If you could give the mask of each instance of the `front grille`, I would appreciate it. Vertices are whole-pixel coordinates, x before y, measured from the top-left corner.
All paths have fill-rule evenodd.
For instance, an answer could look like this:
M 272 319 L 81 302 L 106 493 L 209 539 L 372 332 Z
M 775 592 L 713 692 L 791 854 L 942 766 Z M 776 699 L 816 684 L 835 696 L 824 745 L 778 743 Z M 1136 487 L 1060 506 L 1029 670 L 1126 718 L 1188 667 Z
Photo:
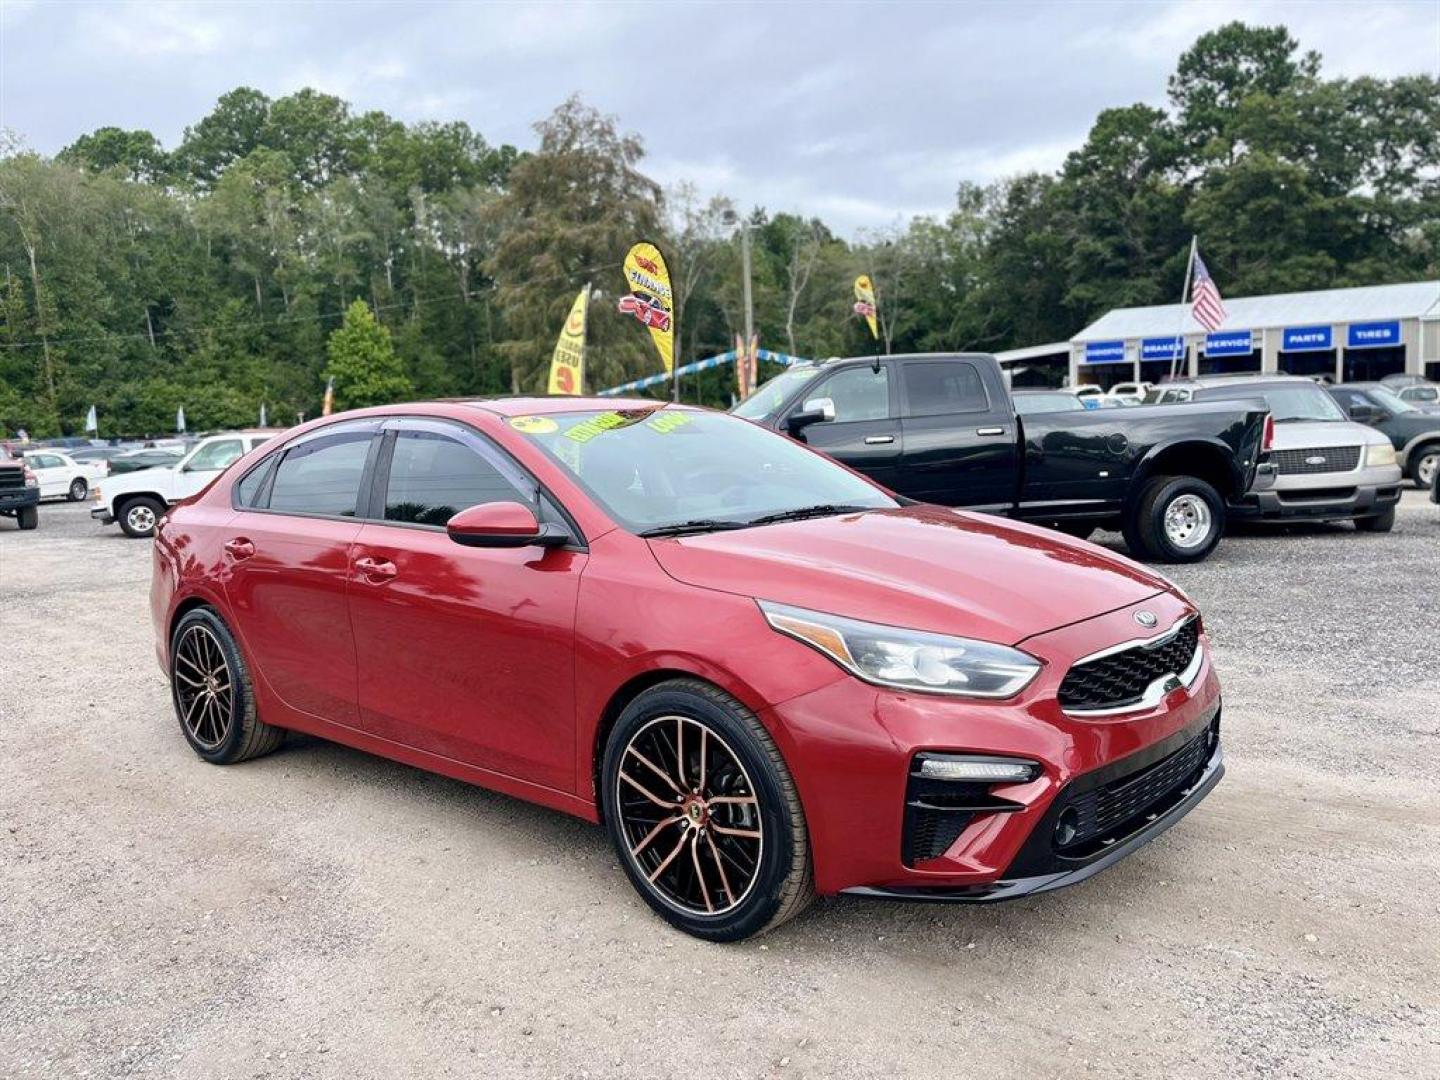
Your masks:
M 908 866 L 944 855 L 968 825 L 981 815 L 1013 812 L 1022 808 L 1020 804 L 992 795 L 992 784 L 943 780 L 923 776 L 920 771 L 921 753 L 912 763 L 907 784 L 902 835 L 902 861 Z
M 25 482 L 23 468 L 0 468 L 0 491 L 24 490 Z
M 1156 680 L 1166 675 L 1178 675 L 1190 665 L 1198 646 L 1199 623 L 1193 616 L 1177 631 L 1156 643 L 1139 645 L 1072 667 L 1062 682 L 1057 695 L 1061 706 L 1068 710 L 1118 709 L 1139 703 L 1148 687 Z
M 1303 449 L 1272 450 L 1270 459 L 1278 474 L 1295 475 L 1349 471 L 1355 469 L 1359 464 L 1361 448 L 1357 446 L 1344 446 Z
M 1276 491 L 1277 498 L 1283 503 L 1304 503 L 1338 501 L 1353 499 L 1357 491 L 1356 487 L 1339 487 L 1337 488 L 1312 488 L 1290 491 Z
M 1057 851 L 1069 857 L 1084 857 L 1122 838 L 1164 811 L 1197 778 L 1213 751 L 1219 730 L 1212 725 L 1184 746 L 1157 762 L 1135 773 L 1118 778 L 1073 798 L 1056 821 L 1055 844 Z

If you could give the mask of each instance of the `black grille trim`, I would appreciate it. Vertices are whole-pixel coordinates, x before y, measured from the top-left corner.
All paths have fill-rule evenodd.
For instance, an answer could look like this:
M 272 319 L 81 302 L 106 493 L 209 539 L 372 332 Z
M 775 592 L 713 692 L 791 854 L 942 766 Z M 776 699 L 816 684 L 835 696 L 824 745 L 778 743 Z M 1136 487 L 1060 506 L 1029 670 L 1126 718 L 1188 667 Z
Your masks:
M 1054 843 L 1056 852 L 1068 858 L 1085 858 L 1095 855 L 1142 827 L 1188 793 L 1188 789 L 1200 776 L 1218 741 L 1218 724 L 1214 724 L 1184 745 L 1159 761 L 1070 798 L 1055 824 Z
M 1359 466 L 1361 448 L 1357 446 L 1341 446 L 1300 449 L 1271 450 L 1270 460 L 1278 474 L 1291 475 L 1333 473 L 1353 470 Z M 1323 462 L 1311 464 L 1307 458 L 1324 458 Z
M 23 468 L 0 468 L 0 490 L 23 490 L 25 486 L 25 480 Z
M 921 763 L 927 755 L 922 752 L 913 759 L 908 777 L 902 831 L 902 861 L 908 866 L 944 855 L 968 825 L 980 815 L 1012 812 L 1022 809 L 1021 804 L 993 796 L 990 790 L 997 785 L 989 783 L 942 780 L 920 775 Z
M 1122 709 L 1140 704 L 1148 688 L 1157 680 L 1169 675 L 1178 676 L 1187 669 L 1195 658 L 1199 643 L 1199 620 L 1192 615 L 1178 627 L 1157 640 L 1138 644 L 1074 665 L 1067 673 L 1058 690 L 1059 704 L 1068 711 L 1098 711 Z

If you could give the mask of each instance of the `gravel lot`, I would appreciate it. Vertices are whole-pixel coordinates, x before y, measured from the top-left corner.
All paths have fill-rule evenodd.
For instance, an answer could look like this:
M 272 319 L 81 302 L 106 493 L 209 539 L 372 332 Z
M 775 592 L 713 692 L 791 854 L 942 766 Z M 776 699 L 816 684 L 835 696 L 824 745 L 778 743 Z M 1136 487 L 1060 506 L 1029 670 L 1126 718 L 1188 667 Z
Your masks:
M 827 900 L 770 937 L 720 948 L 672 932 L 633 895 L 600 830 L 550 812 L 314 739 L 293 739 L 274 756 L 229 770 L 201 764 L 181 738 L 153 657 L 146 603 L 150 547 L 93 524 L 84 506 L 45 505 L 36 533 L 0 520 L 0 1076 L 355 1077 L 792 1077 L 995 1076 L 1440 1077 L 1440 509 L 1408 491 L 1394 534 L 1370 537 L 1336 525 L 1229 537 L 1208 563 L 1172 573 L 1206 611 L 1226 691 L 1227 779 L 1185 822 L 1133 857 L 1078 888 L 988 909 Z

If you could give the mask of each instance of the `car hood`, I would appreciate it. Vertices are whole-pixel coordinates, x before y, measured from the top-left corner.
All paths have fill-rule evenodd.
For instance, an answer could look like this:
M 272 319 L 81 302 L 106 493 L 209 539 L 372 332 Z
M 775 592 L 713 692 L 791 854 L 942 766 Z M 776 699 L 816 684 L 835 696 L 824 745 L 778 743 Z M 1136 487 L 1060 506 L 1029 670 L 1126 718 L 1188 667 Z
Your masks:
M 1168 588 L 1166 580 L 1124 558 L 1047 529 L 939 507 L 919 506 L 876 511 L 649 542 L 664 571 L 688 584 L 875 622 L 1008 644 L 1139 602 Z
M 1273 450 L 1286 450 L 1365 445 L 1387 441 L 1384 435 L 1369 426 L 1354 422 L 1338 421 L 1296 421 L 1275 423 Z

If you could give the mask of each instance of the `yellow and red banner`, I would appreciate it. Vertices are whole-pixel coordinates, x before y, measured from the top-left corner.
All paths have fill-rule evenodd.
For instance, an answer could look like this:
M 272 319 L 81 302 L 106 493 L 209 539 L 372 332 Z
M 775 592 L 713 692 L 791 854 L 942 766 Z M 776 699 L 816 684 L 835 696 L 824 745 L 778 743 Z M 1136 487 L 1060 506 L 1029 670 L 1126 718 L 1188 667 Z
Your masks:
M 855 314 L 863 316 L 866 320 L 873 338 L 878 340 L 877 305 L 872 281 L 868 275 L 862 274 L 855 279 L 854 286 L 855 303 L 852 308 Z
M 584 370 L 588 305 L 591 286 L 587 283 L 576 297 L 560 333 L 552 356 L 547 390 L 549 394 L 576 395 L 582 393 Z
M 743 401 L 754 392 L 757 379 L 758 363 L 758 336 L 752 335 L 747 343 L 742 335 L 736 334 L 735 339 L 736 368 L 739 399 Z
M 663 256 L 656 246 L 645 241 L 634 245 L 626 255 L 623 266 L 630 293 L 620 298 L 618 308 L 621 313 L 630 314 L 649 330 L 667 374 L 674 373 L 674 298 L 669 271 Z

